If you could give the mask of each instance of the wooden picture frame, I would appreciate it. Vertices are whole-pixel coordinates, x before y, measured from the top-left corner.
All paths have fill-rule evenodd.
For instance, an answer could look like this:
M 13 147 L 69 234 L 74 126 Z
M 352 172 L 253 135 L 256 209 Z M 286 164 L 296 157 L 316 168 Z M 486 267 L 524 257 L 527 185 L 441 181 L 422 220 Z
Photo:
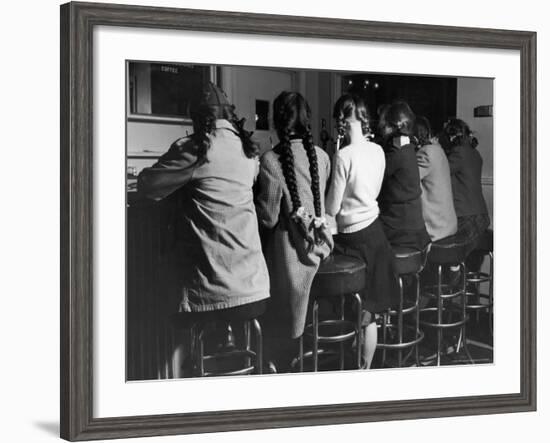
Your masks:
M 536 34 L 531 32 L 359 21 L 350 20 L 116 5 L 112 4 L 69 3 L 61 6 L 61 352 L 61 437 L 70 441 L 131 437 L 364 422 L 388 420 L 531 411 L 536 410 Z M 93 242 L 92 103 L 92 80 L 93 28 L 100 25 L 111 26 L 256 34 L 454 46 L 519 50 L 521 67 L 521 269 L 520 319 L 521 325 L 521 388 L 519 393 L 495 395 L 293 407 L 270 409 L 205 412 L 178 414 L 99 418 L 93 417 Z

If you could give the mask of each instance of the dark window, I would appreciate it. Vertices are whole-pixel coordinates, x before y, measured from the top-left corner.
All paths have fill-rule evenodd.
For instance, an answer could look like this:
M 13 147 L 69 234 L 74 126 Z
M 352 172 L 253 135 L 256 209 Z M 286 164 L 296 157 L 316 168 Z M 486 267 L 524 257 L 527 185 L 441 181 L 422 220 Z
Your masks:
M 269 130 L 269 102 L 265 100 L 256 100 L 255 110 L 256 128 L 258 130 Z
M 172 64 L 129 62 L 129 79 L 130 111 L 134 114 L 140 114 L 173 117 L 189 117 L 188 110 L 190 102 L 202 89 L 203 84 L 209 79 L 210 68 L 208 66 Z

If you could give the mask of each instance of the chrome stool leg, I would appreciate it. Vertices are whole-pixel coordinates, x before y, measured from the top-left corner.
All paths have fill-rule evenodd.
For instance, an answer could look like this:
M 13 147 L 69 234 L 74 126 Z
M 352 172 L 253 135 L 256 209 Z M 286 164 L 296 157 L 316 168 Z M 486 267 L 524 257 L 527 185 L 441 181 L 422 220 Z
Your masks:
M 362 364 L 362 350 L 363 346 L 362 329 L 362 311 L 363 313 L 362 305 L 362 301 L 361 297 L 358 293 L 354 293 L 353 298 L 355 302 L 357 315 L 356 324 L 356 331 L 357 353 L 357 368 L 361 370 Z
M 340 357 L 339 368 L 340 370 L 344 370 L 345 357 L 344 352 L 344 342 L 339 343 L 339 353 L 340 351 L 339 359 Z M 345 295 L 341 295 L 340 298 L 340 320 L 344 322 Z
M 317 299 L 313 303 L 312 315 L 313 331 L 313 371 L 316 372 L 318 371 L 318 356 L 319 334 L 319 305 Z
M 304 372 L 304 339 L 303 334 L 301 335 L 299 339 L 299 370 L 300 372 Z
M 255 318 L 251 320 L 255 333 L 256 349 L 257 347 L 256 354 L 256 369 L 258 374 L 263 374 L 263 339 L 262 330 L 259 321 Z
M 438 264 L 438 276 L 437 299 L 437 320 L 439 325 L 443 324 L 442 323 L 443 306 L 442 291 L 442 266 Z M 441 350 L 443 335 L 443 331 L 441 327 L 438 327 L 437 332 L 437 352 L 436 363 L 439 367 L 441 363 Z
M 245 342 L 245 347 L 246 351 L 250 351 L 251 349 L 251 341 L 250 320 L 248 320 L 243 323 Z M 251 365 L 251 358 L 246 356 L 245 363 L 246 367 Z
M 420 274 L 416 272 L 415 276 L 416 290 L 415 304 L 416 302 L 416 313 L 415 317 L 416 327 L 416 337 L 420 337 L 422 333 L 420 329 L 420 292 L 421 294 L 420 287 Z M 419 348 L 420 342 L 415 345 L 415 358 L 416 366 L 420 366 L 419 352 Z
M 383 337 L 383 342 L 387 344 L 387 328 L 389 321 L 389 310 L 383 313 L 382 333 Z M 385 346 L 382 350 L 382 359 L 381 366 L 384 367 L 386 362 L 386 349 Z
M 197 364 L 198 362 L 198 374 L 201 378 L 205 375 L 204 360 L 204 342 L 203 338 L 204 334 L 204 328 L 200 326 L 200 330 L 196 336 L 197 340 L 198 359 Z
M 466 267 L 464 262 L 460 264 L 462 275 L 462 319 L 463 323 L 460 334 L 459 341 L 457 345 L 457 354 L 460 349 L 460 336 L 462 339 L 462 346 L 471 364 L 475 363 L 474 362 L 469 350 L 467 342 L 466 328 L 467 316 L 467 302 L 466 279 Z
M 490 307 L 488 311 L 489 321 L 489 327 L 491 335 L 493 334 L 493 278 L 493 268 L 494 264 L 493 262 L 494 258 L 493 256 L 493 252 L 489 251 L 490 266 L 490 270 L 489 291 L 489 303 Z
M 398 277 L 399 291 L 400 298 L 399 300 L 398 323 L 398 343 L 401 345 L 403 342 L 403 303 L 404 295 L 403 280 L 401 276 Z M 403 352 L 400 347 L 398 350 L 398 367 L 402 367 L 402 362 Z

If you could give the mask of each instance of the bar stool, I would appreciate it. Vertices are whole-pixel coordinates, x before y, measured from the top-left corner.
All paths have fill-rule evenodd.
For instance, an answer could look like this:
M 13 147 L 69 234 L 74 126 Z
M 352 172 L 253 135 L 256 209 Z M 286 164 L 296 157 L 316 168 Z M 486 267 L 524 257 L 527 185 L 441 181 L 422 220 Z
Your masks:
M 492 334 L 493 286 L 493 229 L 487 229 L 481 237 L 475 249 L 471 252 L 470 256 L 479 256 L 482 260 L 486 257 L 489 257 L 489 272 L 482 272 L 479 270 L 467 270 L 466 280 L 467 288 L 466 294 L 468 299 L 466 309 L 476 313 L 476 320 L 479 324 L 479 311 L 487 311 L 489 318 L 489 329 Z M 488 285 L 488 293 L 481 293 L 481 285 L 487 283 Z M 486 300 L 486 303 L 482 303 L 482 300 Z
M 421 319 L 420 324 L 437 330 L 437 353 L 435 359 L 438 367 L 441 363 L 443 336 L 443 331 L 455 328 L 460 328 L 460 335 L 454 352 L 459 353 L 462 344 L 468 359 L 474 363 L 466 343 L 466 324 L 467 320 L 466 307 L 467 298 L 466 293 L 466 275 L 465 262 L 468 243 L 456 236 L 451 236 L 432 243 L 428 256 L 428 262 L 437 268 L 437 284 L 424 287 L 423 294 L 436 301 L 437 307 L 428 307 L 420 309 Z M 453 266 L 459 266 L 460 280 L 458 284 L 454 284 L 450 281 L 443 281 L 443 272 Z M 427 320 L 428 314 L 437 313 L 436 321 Z M 461 304 L 459 309 L 454 302 L 457 297 L 461 297 Z M 447 321 L 443 320 L 446 313 Z M 456 318 L 452 319 L 454 314 Z
M 361 259 L 339 254 L 333 254 L 322 262 L 314 279 L 310 293 L 310 304 L 312 322 L 306 325 L 304 332 L 299 340 L 299 355 L 293 362 L 293 366 L 299 363 L 299 371 L 304 372 L 304 359 L 312 358 L 313 371 L 317 373 L 319 364 L 319 355 L 339 355 L 339 366 L 342 371 L 345 365 L 344 344 L 355 340 L 357 346 L 356 361 L 357 367 L 361 368 L 361 336 L 362 302 L 359 292 L 364 289 L 366 277 L 366 265 Z M 337 318 L 319 319 L 319 305 L 321 300 L 335 301 L 339 302 L 339 314 Z M 344 306 L 347 299 L 353 302 L 356 317 L 355 321 L 345 320 L 344 315 Z M 310 337 L 312 341 L 312 350 L 304 353 L 304 336 Z M 327 344 L 339 344 L 339 351 L 319 348 Z
M 425 267 L 429 246 L 421 251 L 408 248 L 393 248 L 394 256 L 394 264 L 397 275 L 399 287 L 399 304 L 397 309 L 390 309 L 383 313 L 382 334 L 382 341 L 377 344 L 377 349 L 382 349 L 382 367 L 386 366 L 386 350 L 397 350 L 397 367 L 401 367 L 411 354 L 414 347 L 416 365 L 420 366 L 419 355 L 419 343 L 424 339 L 424 333 L 420 328 L 420 274 Z M 405 306 L 404 284 L 402 279 L 406 276 L 411 276 L 415 281 L 414 300 L 409 300 Z M 404 318 L 408 315 L 414 315 L 413 324 L 404 325 Z M 390 340 L 388 335 L 397 328 L 397 336 Z M 403 353 L 406 348 L 412 350 L 403 360 Z M 397 326 L 391 321 L 397 317 Z M 407 332 L 407 341 L 404 340 Z
M 215 317 L 215 310 L 199 319 L 191 313 L 177 313 L 172 318 L 172 323 L 178 329 L 183 329 L 190 334 L 190 349 L 186 366 L 191 377 L 202 377 L 236 375 L 263 374 L 263 347 L 262 330 L 258 318 L 260 314 L 248 319 L 233 319 L 229 317 L 222 317 L 221 321 L 227 326 L 228 343 L 224 346 L 214 343 L 218 348 L 205 355 L 205 349 L 209 335 L 219 322 L 220 318 Z M 244 343 L 239 348 L 233 340 L 232 322 L 243 322 L 243 329 Z M 251 330 L 254 330 L 254 348 L 252 344 L 252 337 Z

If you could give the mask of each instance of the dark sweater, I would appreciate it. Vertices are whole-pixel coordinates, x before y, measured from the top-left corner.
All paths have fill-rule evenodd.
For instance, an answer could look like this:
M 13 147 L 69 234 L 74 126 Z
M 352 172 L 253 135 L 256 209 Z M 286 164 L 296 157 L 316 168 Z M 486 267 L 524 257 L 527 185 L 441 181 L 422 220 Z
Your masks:
M 380 206 L 380 218 L 384 226 L 388 239 L 393 246 L 411 247 L 417 249 L 423 248 L 429 241 L 422 214 L 420 178 L 414 145 L 410 144 L 398 148 L 391 145 L 386 147 L 386 167 L 384 180 L 378 201 Z
M 461 217 L 479 214 L 487 214 L 488 212 L 482 191 L 481 179 L 482 173 L 482 158 L 478 151 L 470 146 L 465 145 L 463 146 L 455 146 L 447 153 L 450 167 L 452 188 L 454 204 L 457 217 Z

